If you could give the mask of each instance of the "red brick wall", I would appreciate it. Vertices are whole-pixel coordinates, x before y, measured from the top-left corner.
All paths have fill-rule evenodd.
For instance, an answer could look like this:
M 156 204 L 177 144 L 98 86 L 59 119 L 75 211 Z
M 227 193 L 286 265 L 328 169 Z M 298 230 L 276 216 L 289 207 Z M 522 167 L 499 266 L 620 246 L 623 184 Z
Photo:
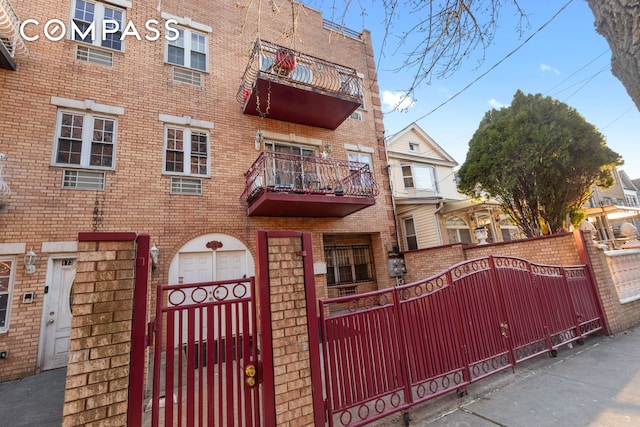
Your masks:
M 169 265 L 180 247 L 194 236 L 210 233 L 225 233 L 240 239 L 255 256 L 254 236 L 257 229 L 286 229 L 313 233 L 314 244 L 321 242 L 323 234 L 365 233 L 371 235 L 376 266 L 377 287 L 392 285 L 386 270 L 386 248 L 395 242 L 388 182 L 384 169 L 383 126 L 373 53 L 368 32 L 363 33 L 363 40 L 356 40 L 325 30 L 319 12 L 296 4 L 296 36 L 290 37 L 293 24 L 290 3 L 275 9 L 263 2 L 225 2 L 162 0 L 161 11 L 210 26 L 213 31 L 208 36 L 209 71 L 203 75 L 201 88 L 171 81 L 171 66 L 164 63 L 165 43 L 126 38 L 124 53 L 115 53 L 112 69 L 74 60 L 76 41 L 47 42 L 41 30 L 45 22 L 54 17 L 66 22 L 71 12 L 71 0 L 55 1 L 10 0 L 20 18 L 40 20 L 39 41 L 27 43 L 30 55 L 18 60 L 18 71 L 0 70 L 3 113 L 0 119 L 0 151 L 6 155 L 5 178 L 14 193 L 0 212 L 0 243 L 24 243 L 38 254 L 36 274 L 27 277 L 19 267 L 15 280 L 9 333 L 0 334 L 0 349 L 10 349 L 10 358 L 0 362 L 0 381 L 36 373 L 42 304 L 49 254 L 42 253 L 42 242 L 75 241 L 79 231 L 128 231 L 148 233 L 161 252 L 160 264 L 153 276 L 154 284 L 167 281 Z M 373 147 L 373 172 L 381 190 L 375 205 L 344 218 L 294 218 L 246 217 L 246 209 L 239 200 L 245 185 L 244 173 L 260 154 L 254 149 L 255 133 L 259 130 L 319 139 L 333 147 L 331 158 L 347 159 L 345 144 Z M 347 120 L 334 131 L 242 114 L 236 95 L 256 37 L 293 48 L 304 53 L 354 68 L 364 76 L 364 121 Z M 122 107 L 125 113 L 118 118 L 115 170 L 107 172 L 105 191 L 61 190 L 62 168 L 51 166 L 57 109 L 51 102 L 52 96 Z M 203 196 L 169 195 L 169 177 L 162 174 L 164 125 L 157 115 L 186 116 L 215 123 L 210 131 L 211 177 L 203 180 Z M 162 21 L 156 0 L 133 1 L 125 19 L 133 21 L 144 36 L 144 22 L 152 18 Z M 22 306 L 20 299 L 24 292 L 36 292 L 36 303 Z M 325 294 L 322 276 L 318 276 L 319 297 Z M 320 246 L 315 251 L 315 262 L 325 259 Z M 26 33 L 33 36 L 37 27 L 29 26 Z M 24 254 L 12 254 L 20 260 Z

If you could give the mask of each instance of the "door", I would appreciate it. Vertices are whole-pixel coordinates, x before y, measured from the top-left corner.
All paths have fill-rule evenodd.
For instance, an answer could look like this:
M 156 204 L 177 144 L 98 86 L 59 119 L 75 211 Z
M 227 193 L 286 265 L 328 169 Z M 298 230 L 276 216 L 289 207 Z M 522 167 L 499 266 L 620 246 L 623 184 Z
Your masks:
M 179 275 L 181 283 L 195 283 L 211 281 L 213 280 L 213 256 L 211 251 L 206 252 L 188 253 L 179 253 Z
M 242 251 L 234 251 L 216 252 L 216 279 L 214 280 L 220 281 L 246 277 L 246 261 L 245 259 L 246 253 L 243 249 Z
M 66 366 L 69 349 L 71 322 L 70 297 L 72 285 L 75 277 L 76 265 L 75 258 L 53 259 L 53 271 L 44 302 L 44 333 L 42 370 L 54 369 Z

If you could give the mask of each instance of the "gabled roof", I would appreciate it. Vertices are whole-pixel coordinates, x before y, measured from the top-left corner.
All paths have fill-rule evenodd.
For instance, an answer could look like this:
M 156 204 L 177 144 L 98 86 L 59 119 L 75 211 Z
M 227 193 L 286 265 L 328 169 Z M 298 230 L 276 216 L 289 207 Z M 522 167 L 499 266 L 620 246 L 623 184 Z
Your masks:
M 441 163 L 446 163 L 453 167 L 458 165 L 457 161 L 450 155 L 438 144 L 419 126 L 415 122 L 388 138 L 385 142 L 389 156 L 390 157 L 412 158 L 418 161 L 427 159 L 438 161 Z M 407 151 L 409 150 L 403 145 L 410 142 L 414 142 L 425 148 L 419 152 L 415 153 Z
M 622 188 L 627 190 L 638 191 L 639 188 L 636 184 L 635 180 L 631 180 L 624 170 L 619 169 L 618 171 L 621 181 Z

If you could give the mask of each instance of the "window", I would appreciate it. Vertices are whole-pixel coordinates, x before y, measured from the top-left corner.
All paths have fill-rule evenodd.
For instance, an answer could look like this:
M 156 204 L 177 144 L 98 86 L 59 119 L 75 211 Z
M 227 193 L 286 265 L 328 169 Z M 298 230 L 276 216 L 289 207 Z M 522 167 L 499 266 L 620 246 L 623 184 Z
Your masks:
M 419 147 L 418 144 L 414 143 L 409 143 L 409 151 L 414 152 L 418 152 Z
M 74 166 L 86 168 L 105 169 L 113 169 L 115 161 L 116 119 L 85 113 L 60 110 L 58 114 L 57 132 L 53 164 L 59 166 Z
M 171 64 L 182 66 L 202 71 L 207 71 L 207 55 L 208 45 L 207 36 L 185 28 L 178 28 L 179 37 L 175 40 L 167 40 L 166 61 Z
M 125 27 L 125 11 L 121 9 L 108 6 L 102 3 L 82 0 L 75 0 L 73 14 L 73 22 L 79 31 L 71 31 L 74 40 L 119 51 L 123 51 L 122 31 Z M 103 24 L 104 20 L 116 22 L 107 22 Z M 103 34 L 104 29 L 108 30 Z
M 446 226 L 449 242 L 450 244 L 455 243 L 472 243 L 471 233 L 469 227 L 465 221 L 458 217 L 451 217 L 446 220 Z
M 164 172 L 171 174 L 191 175 L 196 176 L 208 176 L 210 163 L 209 158 L 209 134 L 204 131 L 187 128 L 168 126 L 165 129 L 165 145 Z
M 8 328 L 9 318 L 9 304 L 11 299 L 13 280 L 14 264 L 13 260 L 7 259 L 0 259 L 0 332 L 6 332 Z
M 435 175 L 435 170 L 432 166 L 414 165 L 404 165 L 402 168 L 403 180 L 405 189 L 413 188 L 417 190 L 428 190 L 438 192 Z
M 317 165 L 314 161 L 305 161 L 307 157 L 315 157 L 316 153 L 313 147 L 286 144 L 274 141 L 265 141 L 265 150 L 276 152 L 275 154 L 267 156 L 267 185 L 277 190 L 304 189 L 317 189 L 320 185 L 320 177 Z
M 351 184 L 355 187 L 359 187 L 363 191 L 368 191 L 372 190 L 373 177 L 372 176 L 372 156 L 370 153 L 356 152 L 348 152 L 348 156 Z M 363 166 L 362 164 L 365 164 L 369 166 L 368 170 L 362 170 Z
M 403 219 L 403 223 L 405 240 L 406 250 L 413 250 L 418 249 L 417 235 L 413 218 L 407 218 Z
M 356 245 L 354 246 L 341 246 L 325 247 L 325 258 L 327 265 L 327 286 L 334 286 L 369 281 L 373 280 L 370 247 L 367 245 Z

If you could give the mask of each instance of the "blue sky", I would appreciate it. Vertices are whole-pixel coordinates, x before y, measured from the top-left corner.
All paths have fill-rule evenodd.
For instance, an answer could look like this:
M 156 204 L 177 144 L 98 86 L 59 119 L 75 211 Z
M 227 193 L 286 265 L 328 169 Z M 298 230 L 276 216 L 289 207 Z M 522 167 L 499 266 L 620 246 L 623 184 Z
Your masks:
M 412 70 L 395 71 L 404 61 L 401 50 L 394 55 L 396 38 L 391 35 L 387 37 L 384 58 L 380 49 L 385 32 L 382 2 L 371 0 L 348 1 L 338 0 L 307 0 L 307 4 L 322 11 L 325 18 L 345 25 L 358 31 L 364 28 L 371 30 L 378 70 L 378 78 L 385 115 L 384 120 L 387 137 L 415 121 L 441 146 L 461 164 L 465 161 L 468 143 L 486 112 L 491 109 L 509 105 L 516 91 L 550 96 L 573 107 L 605 136 L 607 145 L 623 157 L 625 164 L 621 167 L 632 179 L 640 178 L 640 157 L 638 148 L 640 124 L 640 114 L 620 81 L 612 75 L 610 65 L 611 52 L 605 39 L 595 31 L 594 17 L 585 0 L 520 0 L 519 4 L 528 16 L 528 24 L 521 37 L 516 28 L 517 24 L 516 10 L 510 4 L 504 8 L 499 19 L 494 42 L 484 53 L 485 60 L 478 67 L 478 60 L 482 54 L 479 50 L 451 76 L 445 79 L 432 79 L 430 83 L 421 85 L 414 95 L 415 103 L 404 111 L 391 111 L 392 104 L 399 99 L 412 77 Z M 392 32 L 397 35 L 416 17 L 401 9 L 401 23 L 394 26 Z M 554 19 L 513 54 L 504 59 L 549 20 L 568 2 L 567 7 Z M 452 97 L 503 59 L 501 63 L 457 96 Z M 336 15 L 332 10 L 343 11 L 345 2 L 349 5 L 343 21 L 342 12 Z M 398 0 L 402 8 L 405 4 L 403 0 Z

